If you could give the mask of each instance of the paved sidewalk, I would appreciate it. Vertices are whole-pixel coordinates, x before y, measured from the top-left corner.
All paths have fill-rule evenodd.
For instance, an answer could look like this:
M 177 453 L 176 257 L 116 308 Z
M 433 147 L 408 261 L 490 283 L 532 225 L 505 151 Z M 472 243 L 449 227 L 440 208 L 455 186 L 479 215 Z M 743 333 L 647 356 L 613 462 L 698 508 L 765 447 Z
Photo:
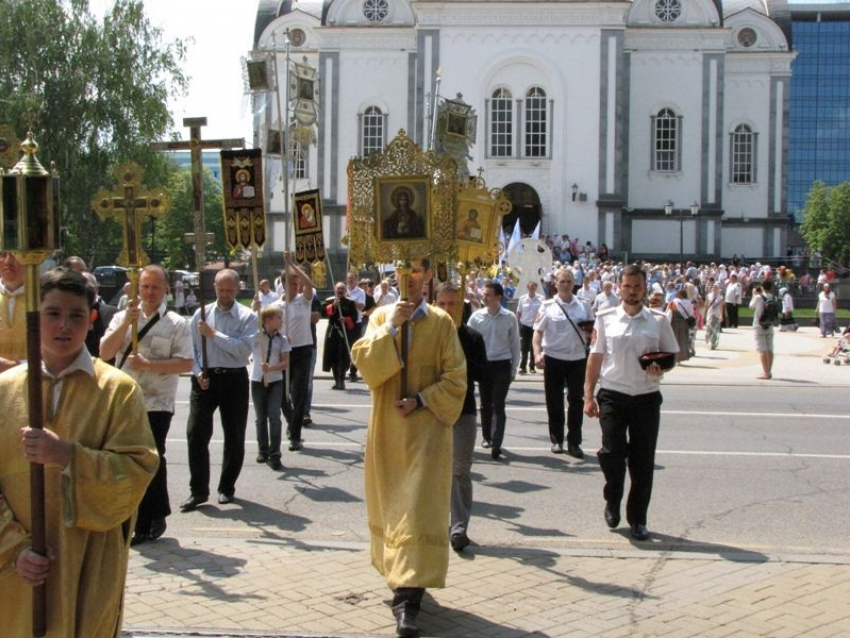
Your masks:
M 474 547 L 464 556 L 452 555 L 447 589 L 429 590 L 419 621 L 425 635 L 472 638 L 550 637 L 725 636 L 846 636 L 850 622 L 850 556 L 775 556 L 729 547 L 693 545 L 656 535 L 652 543 L 560 551 L 550 549 Z M 366 545 L 303 544 L 263 540 L 183 539 L 150 544 L 132 555 L 126 597 L 125 631 L 136 637 L 158 635 L 153 628 L 181 632 L 208 630 L 216 635 L 327 636 L 394 636 L 388 591 L 382 580 L 369 566 Z
M 462 556 L 452 554 L 447 588 L 428 592 L 420 619 L 423 635 L 472 638 L 508 638 L 525 636 L 616 637 L 819 637 L 850 636 L 850 555 L 777 554 L 759 547 L 734 547 L 700 544 L 655 533 L 650 543 L 632 543 L 621 528 L 604 543 L 580 540 L 568 548 L 510 547 L 472 547 Z M 387 588 L 369 564 L 367 545 L 334 543 L 320 539 L 307 543 L 282 537 L 258 538 L 166 538 L 132 551 L 126 592 L 125 633 L 134 636 L 238 635 L 338 637 L 395 635 Z M 699 342 L 698 356 L 668 374 L 665 383 L 696 385 L 784 385 L 790 388 L 850 386 L 850 366 L 826 366 L 821 361 L 836 339 L 820 339 L 814 328 L 776 335 L 776 359 L 773 381 L 756 380 L 760 370 L 750 327 L 723 332 L 720 350 L 709 351 Z M 521 383 L 542 383 L 542 374 L 517 377 Z

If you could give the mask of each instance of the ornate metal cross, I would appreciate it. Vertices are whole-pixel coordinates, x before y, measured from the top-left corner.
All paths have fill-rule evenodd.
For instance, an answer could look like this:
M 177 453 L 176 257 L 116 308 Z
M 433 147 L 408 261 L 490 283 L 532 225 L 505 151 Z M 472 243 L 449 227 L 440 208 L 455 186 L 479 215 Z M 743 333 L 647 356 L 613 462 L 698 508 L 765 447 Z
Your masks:
M 116 260 L 116 264 L 130 268 L 139 268 L 149 264 L 149 258 L 141 246 L 141 224 L 147 216 L 158 218 L 165 213 L 169 207 L 168 196 L 163 192 L 152 193 L 146 190 L 141 183 L 142 169 L 134 163 L 128 163 L 119 167 L 115 174 L 119 184 L 117 190 L 111 191 L 101 188 L 92 200 L 92 206 L 96 213 L 103 219 L 110 217 L 117 219 L 123 226 L 123 241 L 121 253 Z

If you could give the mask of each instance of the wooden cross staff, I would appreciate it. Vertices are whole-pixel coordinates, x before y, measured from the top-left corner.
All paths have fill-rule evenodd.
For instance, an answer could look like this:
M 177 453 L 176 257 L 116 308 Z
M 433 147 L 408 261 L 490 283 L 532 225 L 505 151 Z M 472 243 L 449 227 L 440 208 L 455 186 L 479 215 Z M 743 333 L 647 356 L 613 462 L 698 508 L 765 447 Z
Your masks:
M 116 261 L 117 264 L 128 268 L 131 285 L 131 299 L 135 305 L 138 301 L 139 269 L 151 262 L 141 246 L 141 225 L 146 217 L 159 218 L 168 210 L 170 203 L 165 192 L 149 192 L 141 185 L 142 169 L 134 163 L 128 163 L 119 167 L 115 173 L 119 186 L 111 192 L 101 188 L 92 200 L 92 209 L 103 219 L 114 218 L 122 224 L 122 249 Z M 131 329 L 133 355 L 138 352 L 138 323 L 134 319 Z
M 193 239 L 195 254 L 195 267 L 199 274 L 198 299 L 200 310 L 200 319 L 206 322 L 204 291 L 204 272 L 206 261 L 206 240 L 203 199 L 202 149 L 216 149 L 245 148 L 245 138 L 201 140 L 201 128 L 207 125 L 207 117 L 183 118 L 183 126 L 190 128 L 190 139 L 152 143 L 150 149 L 161 151 L 178 150 L 189 150 L 191 154 L 191 165 L 193 189 L 194 228 Z M 207 367 L 206 338 L 201 336 L 202 369 L 206 373 Z

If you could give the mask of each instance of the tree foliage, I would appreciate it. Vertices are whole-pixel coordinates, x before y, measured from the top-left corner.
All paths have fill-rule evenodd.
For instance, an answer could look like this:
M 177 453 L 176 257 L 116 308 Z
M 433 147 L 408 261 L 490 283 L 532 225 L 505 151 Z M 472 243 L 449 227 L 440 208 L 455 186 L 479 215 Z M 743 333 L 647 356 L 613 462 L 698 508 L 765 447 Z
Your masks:
M 821 182 L 816 182 L 809 194 L 804 210 L 800 232 L 810 248 L 819 252 L 824 257 L 846 265 L 850 260 L 850 183 L 844 183 L 830 188 Z
M 179 170 L 172 174 L 167 190 L 171 201 L 171 211 L 162 218 L 156 221 L 156 253 L 164 252 L 160 263 L 169 269 L 196 269 L 195 264 L 194 246 L 184 241 L 185 233 L 194 233 L 193 220 L 193 199 L 191 170 Z M 225 239 L 221 185 L 207 169 L 203 175 L 205 231 L 215 235 L 215 242 L 207 248 L 207 261 L 213 261 L 221 258 L 228 259 L 231 256 Z M 150 253 L 151 236 L 147 236 L 148 252 Z
M 166 103 L 169 96 L 185 92 L 188 80 L 181 70 L 186 48 L 181 41 L 163 42 L 161 30 L 153 27 L 145 14 L 142 0 L 116 0 L 112 9 L 100 22 L 91 14 L 87 0 L 0 0 L 0 123 L 8 124 L 23 138 L 30 116 L 34 116 L 33 131 L 40 146 L 38 157 L 45 166 L 54 161 L 62 181 L 62 222 L 67 232 L 66 253 L 81 254 L 90 265 L 112 261 L 120 248 L 120 230 L 116 223 L 104 223 L 91 212 L 90 200 L 100 186 L 112 187 L 114 167 L 131 159 L 144 167 L 149 188 L 166 183 L 170 169 L 165 159 L 149 150 L 148 144 L 162 139 L 173 122 Z

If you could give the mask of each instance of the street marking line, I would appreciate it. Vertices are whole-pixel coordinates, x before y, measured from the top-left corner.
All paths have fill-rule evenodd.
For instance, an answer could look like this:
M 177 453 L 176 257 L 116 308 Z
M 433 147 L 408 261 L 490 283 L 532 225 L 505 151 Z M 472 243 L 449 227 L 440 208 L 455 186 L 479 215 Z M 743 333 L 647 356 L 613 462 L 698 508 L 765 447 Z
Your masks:
M 850 454 L 834 454 L 779 452 L 753 452 L 731 451 L 687 450 L 656 450 L 656 454 L 704 456 L 728 456 L 751 457 L 780 458 L 806 458 L 844 460 L 850 460 Z M 351 442 L 315 441 L 314 446 L 309 449 L 320 450 L 325 447 L 352 448 L 364 448 L 366 443 Z M 530 446 L 507 446 L 509 454 L 511 450 L 519 452 L 539 452 L 543 450 L 548 450 L 548 447 Z M 186 443 L 185 439 L 167 439 L 168 443 Z M 222 445 L 224 440 L 212 439 L 209 443 Z

